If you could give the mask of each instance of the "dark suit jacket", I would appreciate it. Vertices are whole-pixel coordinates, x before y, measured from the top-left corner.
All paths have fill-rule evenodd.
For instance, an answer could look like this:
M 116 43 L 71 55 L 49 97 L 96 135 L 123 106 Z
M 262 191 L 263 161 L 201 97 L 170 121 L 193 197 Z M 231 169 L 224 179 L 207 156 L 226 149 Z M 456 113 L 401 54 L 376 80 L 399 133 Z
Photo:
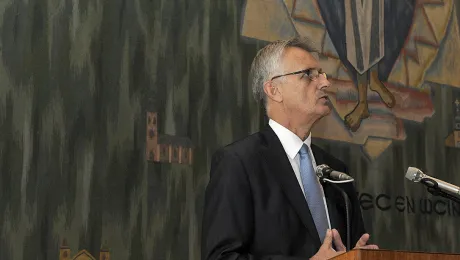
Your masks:
M 202 259 L 279 259 L 307 259 L 314 255 L 319 250 L 321 243 L 306 201 L 294 172 L 280 141 L 272 129 L 268 126 L 266 129 L 225 147 L 215 153 L 212 160 L 210 179 L 205 195 L 202 236 Z M 328 206 L 328 210 L 332 227 L 338 230 L 345 244 L 346 238 L 345 206 L 341 194 L 325 183 L 323 186 Z M 351 248 L 355 245 L 361 235 L 365 233 L 360 209 L 354 186 L 348 182 L 347 184 L 339 184 L 347 193 L 351 201 Z M 326 164 L 338 171 L 347 172 L 346 165 L 313 144 L 312 149 L 317 164 Z

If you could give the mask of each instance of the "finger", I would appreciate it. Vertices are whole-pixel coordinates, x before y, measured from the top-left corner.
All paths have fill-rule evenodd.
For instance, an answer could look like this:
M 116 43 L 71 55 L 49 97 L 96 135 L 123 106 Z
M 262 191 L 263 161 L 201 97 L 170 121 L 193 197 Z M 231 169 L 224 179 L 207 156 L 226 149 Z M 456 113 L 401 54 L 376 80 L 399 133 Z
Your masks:
M 369 240 L 370 235 L 366 233 L 367 234 L 363 234 L 356 244 L 356 246 L 354 247 L 360 248 L 366 245 L 368 240 Z
M 380 248 L 376 245 L 366 245 L 362 247 L 359 248 L 362 249 L 378 249 Z
M 333 239 L 332 236 L 332 231 L 329 229 L 328 229 L 322 245 L 321 248 L 326 249 L 327 249 L 331 248 L 332 240 Z
M 333 240 L 334 244 L 338 251 L 346 251 L 346 248 L 341 239 L 339 232 L 335 229 L 332 230 Z

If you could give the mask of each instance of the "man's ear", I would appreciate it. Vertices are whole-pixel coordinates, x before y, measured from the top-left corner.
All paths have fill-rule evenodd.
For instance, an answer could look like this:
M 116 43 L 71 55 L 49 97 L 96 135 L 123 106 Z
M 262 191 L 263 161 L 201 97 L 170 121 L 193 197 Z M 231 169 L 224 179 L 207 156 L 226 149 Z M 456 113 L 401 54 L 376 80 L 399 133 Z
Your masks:
M 264 91 L 267 97 L 272 100 L 276 102 L 282 102 L 283 98 L 282 99 L 282 95 L 277 86 L 274 85 L 272 81 L 268 81 L 264 83 Z

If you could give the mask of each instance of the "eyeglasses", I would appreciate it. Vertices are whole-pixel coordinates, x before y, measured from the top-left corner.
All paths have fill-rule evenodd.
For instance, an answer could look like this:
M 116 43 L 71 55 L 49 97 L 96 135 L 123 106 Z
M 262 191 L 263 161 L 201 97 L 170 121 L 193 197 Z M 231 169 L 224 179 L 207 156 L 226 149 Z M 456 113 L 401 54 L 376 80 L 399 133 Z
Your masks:
M 322 71 L 322 69 L 317 70 L 319 69 L 311 68 L 313 69 L 307 69 L 290 73 L 276 76 L 271 78 L 271 80 L 281 77 L 291 75 L 301 74 L 303 73 L 310 78 L 310 80 L 314 81 L 315 80 L 320 76 L 318 75 L 323 75 L 327 80 L 327 76 L 326 73 Z

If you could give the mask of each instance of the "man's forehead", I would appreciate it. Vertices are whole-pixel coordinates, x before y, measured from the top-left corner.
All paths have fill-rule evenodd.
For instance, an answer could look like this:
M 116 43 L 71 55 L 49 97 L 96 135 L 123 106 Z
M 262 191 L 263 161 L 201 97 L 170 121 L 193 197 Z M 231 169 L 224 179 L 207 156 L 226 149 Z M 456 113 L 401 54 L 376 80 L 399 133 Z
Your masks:
M 299 63 L 296 65 L 305 65 L 311 67 L 317 67 L 319 64 L 318 59 L 319 61 L 319 55 L 315 52 L 309 52 L 303 49 L 296 47 L 291 47 L 286 49 L 285 58 L 284 56 L 285 60 L 287 58 L 289 64 L 295 63 Z

